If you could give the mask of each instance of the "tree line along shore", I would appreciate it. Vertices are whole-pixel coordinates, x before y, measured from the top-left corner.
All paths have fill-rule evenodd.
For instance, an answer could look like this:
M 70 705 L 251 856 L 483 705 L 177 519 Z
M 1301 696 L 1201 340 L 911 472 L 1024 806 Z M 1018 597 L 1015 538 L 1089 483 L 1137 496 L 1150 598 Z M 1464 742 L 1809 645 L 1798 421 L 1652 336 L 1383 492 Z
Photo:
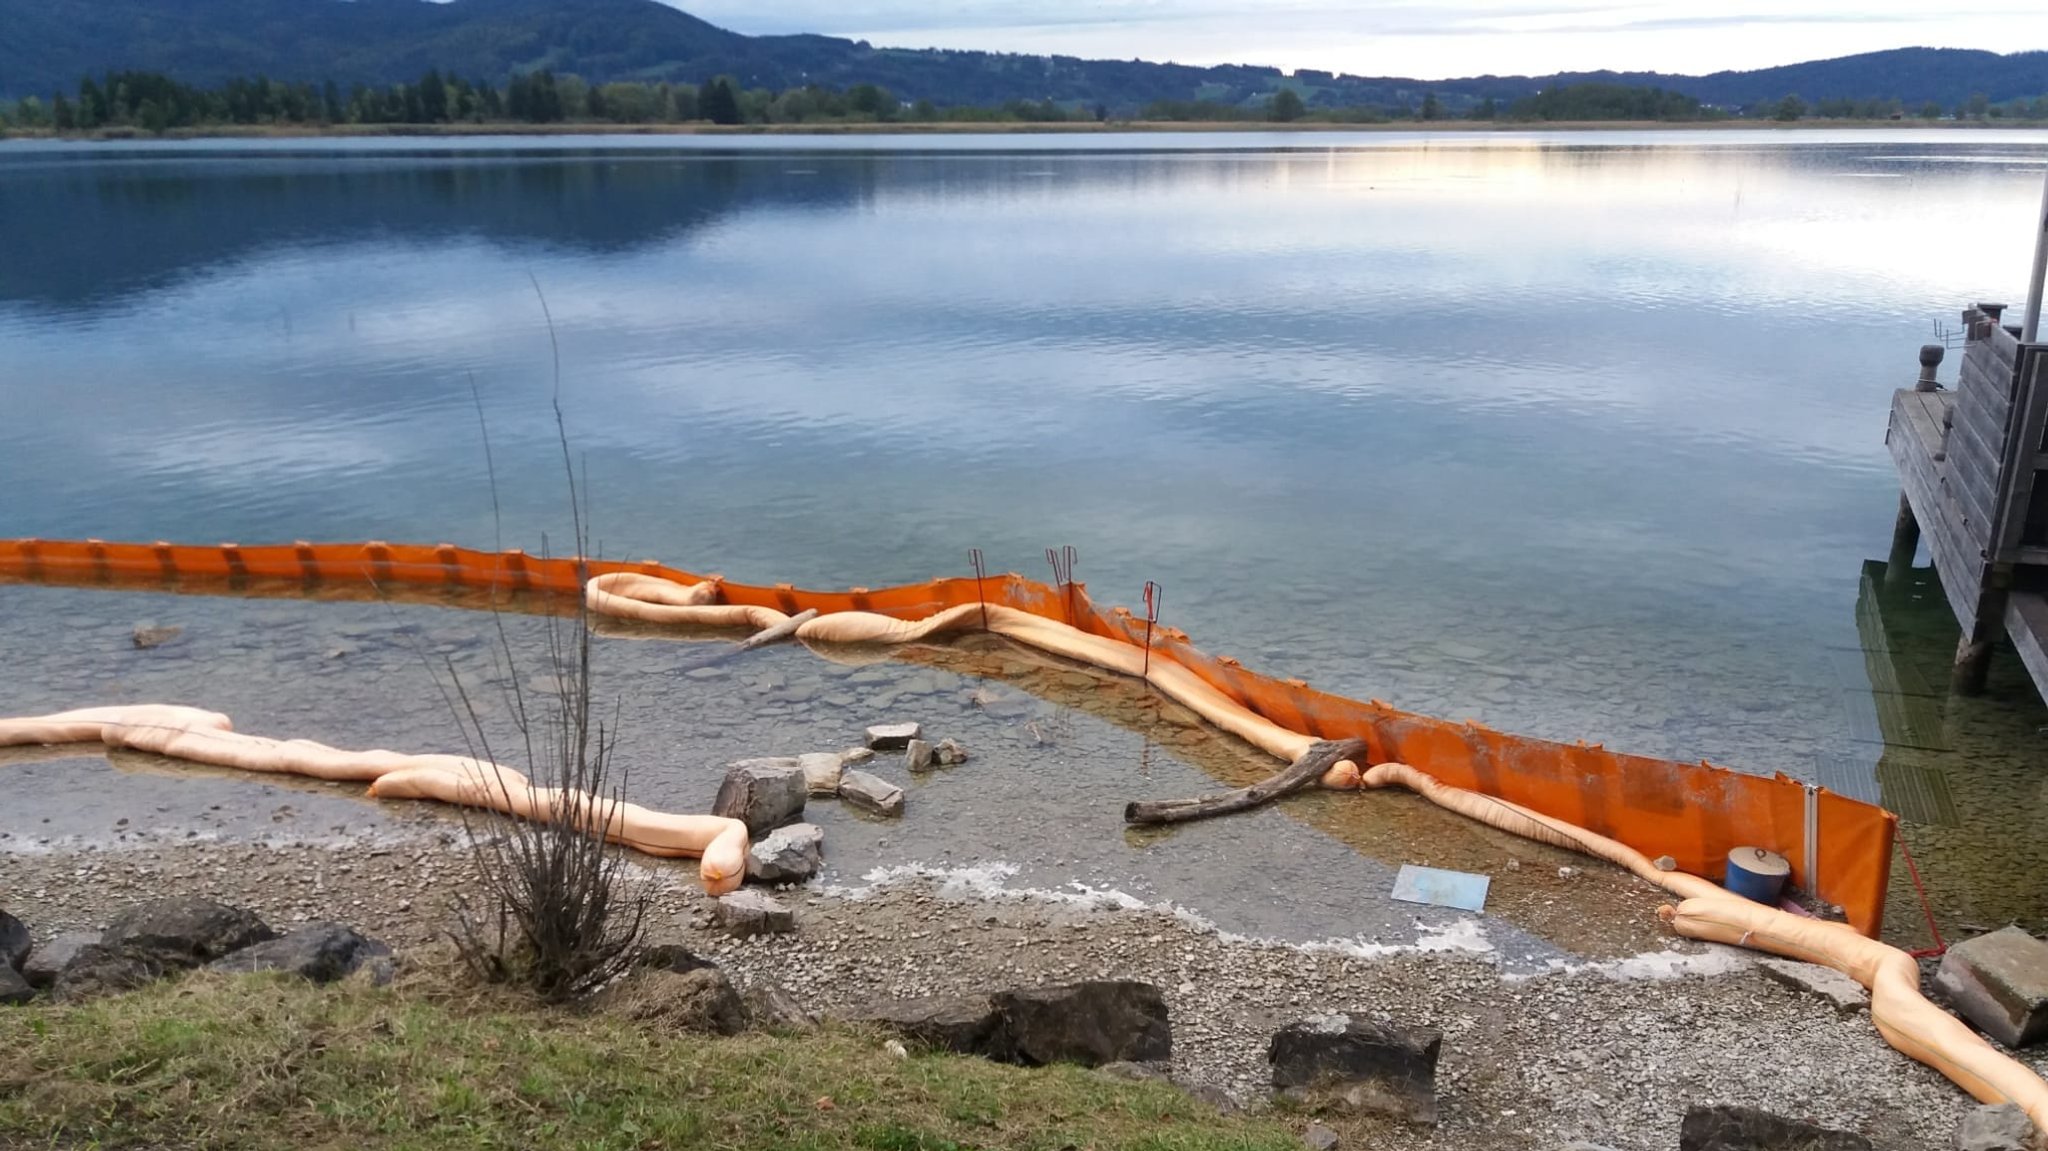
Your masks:
M 0 130 L 12 135 L 98 136 L 203 134 L 278 135 L 580 131 L 832 130 L 867 131 L 1162 128 L 1177 129 L 1321 128 L 1624 125 L 1880 124 L 2014 126 L 2048 121 L 2048 96 L 1993 104 L 1979 95 L 1952 109 L 1931 102 L 1910 110 L 1895 100 L 1807 100 L 1795 94 L 1754 107 L 1721 109 L 1664 89 L 1597 83 L 1565 85 L 1510 102 L 1488 100 L 1454 115 L 1429 92 L 1416 104 L 1400 106 L 1311 107 L 1289 87 L 1250 103 L 1164 99 L 1130 111 L 1076 102 L 1014 100 L 992 105 L 938 105 L 927 99 L 905 101 L 879 85 L 752 90 L 723 75 L 701 84 L 599 82 L 543 71 L 514 76 L 503 85 L 429 71 L 417 82 L 380 87 L 240 78 L 206 89 L 158 73 L 133 71 L 82 79 L 75 91 L 0 102 Z

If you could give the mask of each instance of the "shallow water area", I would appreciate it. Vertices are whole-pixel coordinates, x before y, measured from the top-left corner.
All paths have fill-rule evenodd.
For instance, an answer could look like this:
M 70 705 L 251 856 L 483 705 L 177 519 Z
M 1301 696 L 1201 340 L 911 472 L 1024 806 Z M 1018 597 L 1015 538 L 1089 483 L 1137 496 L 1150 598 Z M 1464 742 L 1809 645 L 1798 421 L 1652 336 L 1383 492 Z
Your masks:
M 963 899 L 1033 896 L 1101 908 L 1156 906 L 1180 909 L 1230 934 L 1381 949 L 1420 946 L 1494 953 L 1511 970 L 1656 944 L 1648 888 L 1557 852 L 1476 830 L 1407 796 L 1312 793 L 1274 808 L 1167 830 L 1129 830 L 1120 815 L 1127 800 L 1186 796 L 1271 774 L 1279 765 L 1130 681 L 1085 671 L 990 638 L 899 650 L 768 648 L 705 665 L 706 643 L 681 643 L 649 628 L 603 624 L 594 650 L 594 688 L 630 798 L 664 810 L 705 811 L 730 760 L 857 747 L 866 724 L 908 719 L 972 749 L 967 764 L 913 775 L 889 752 L 865 766 L 907 790 L 902 819 L 874 819 L 831 799 L 810 801 L 805 818 L 825 828 L 828 869 L 819 882 L 856 899 L 876 884 L 930 880 Z M 399 604 L 266 600 L 19 587 L 0 589 L 1 658 L 17 669 L 38 664 L 37 686 L 5 701 L 10 714 L 127 702 L 185 702 L 228 713 L 241 731 L 361 747 L 464 752 L 470 745 L 460 717 L 473 710 L 495 756 L 523 768 L 498 630 L 500 622 L 530 708 L 550 688 L 540 652 L 549 620 Z M 125 850 L 192 837 L 333 842 L 342 852 L 459 826 L 459 816 L 435 805 L 367 800 L 356 787 L 190 767 L 147 755 L 48 749 L 0 758 L 10 805 L 0 851 Z M 1481 918 L 1389 898 L 1398 863 L 1529 860 L 1497 878 L 1491 913 Z M 125 617 L 182 631 L 158 648 L 137 649 Z M 1612 900 L 1625 891 L 1639 924 L 1625 925 Z M 1561 861 L 1578 865 L 1572 881 L 1553 879 Z

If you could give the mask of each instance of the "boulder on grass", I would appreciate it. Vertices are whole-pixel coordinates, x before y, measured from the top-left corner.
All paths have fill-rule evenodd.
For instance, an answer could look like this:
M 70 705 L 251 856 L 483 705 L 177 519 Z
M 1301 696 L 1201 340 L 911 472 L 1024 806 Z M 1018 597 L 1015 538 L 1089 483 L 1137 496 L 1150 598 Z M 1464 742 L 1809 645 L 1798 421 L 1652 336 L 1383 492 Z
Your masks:
M 802 883 L 813 877 L 822 866 L 821 850 L 824 835 L 822 829 L 810 823 L 798 823 L 774 830 L 750 847 L 747 865 L 747 878 L 751 881 L 768 884 Z
M 51 989 L 54 996 L 61 1001 L 72 1002 L 134 990 L 192 967 L 190 962 L 171 962 L 164 953 L 137 946 L 102 943 L 82 946 L 58 976 Z
M 1409 1121 L 1430 1124 L 1437 1122 L 1434 1077 L 1441 1046 L 1441 1033 L 1435 1029 L 1397 1027 L 1353 1019 L 1345 1015 L 1324 1015 L 1290 1025 L 1273 1035 L 1268 1049 L 1275 1089 L 1329 1093 L 1352 1110 L 1389 1115 Z
M 901 789 L 870 773 L 859 770 L 846 770 L 842 778 L 839 792 L 841 799 L 856 807 L 874 814 L 893 817 L 902 815 L 905 798 Z
M 989 995 L 962 995 L 879 1001 L 840 1015 L 845 1021 L 871 1024 L 931 1048 L 1001 1060 L 1009 1058 L 1002 1017 Z
M 643 948 L 633 960 L 633 967 L 663 970 L 678 974 L 705 968 L 712 968 L 716 965 L 678 944 L 657 944 Z
M 750 1026 L 756 1029 L 782 1034 L 806 1033 L 817 1030 L 817 1021 L 783 986 L 768 977 L 758 977 L 750 982 L 742 996 Z
M 54 985 L 60 975 L 82 948 L 100 942 L 99 933 L 65 933 L 35 948 L 22 966 L 21 974 L 32 987 L 46 989 Z
M 1722 1105 L 1696 1106 L 1688 1107 L 1680 1132 L 1680 1151 L 1871 1151 L 1871 1142 L 1861 1136 L 1782 1117 L 1748 1107 Z
M 743 1031 L 746 1023 L 746 1007 L 722 970 L 712 966 L 680 972 L 651 968 L 641 968 L 603 993 L 601 1003 L 605 1010 L 624 1018 L 644 1022 L 658 1022 L 678 1030 L 731 1036 Z
M 249 946 L 276 938 L 277 934 L 254 913 L 198 897 L 176 897 L 138 905 L 116 917 L 102 934 L 101 947 L 130 950 L 151 954 L 173 970 L 193 968 Z
M 1935 983 L 1961 1014 L 1992 1038 L 2009 1048 L 2019 1048 L 2048 1038 L 2048 941 L 2037 939 L 2018 927 L 2010 927 L 1951 946 L 1944 956 Z
M 993 997 L 1008 1032 L 1008 1044 L 1013 1060 L 1030 1065 L 1073 1063 L 1094 1067 L 1117 1062 L 1170 1062 L 1171 1034 L 1168 1007 L 1158 986 L 1134 981 L 1093 981 L 1068 985 L 1007 991 Z
M 32 949 L 32 937 L 27 927 L 19 919 L 4 911 L 0 911 L 0 967 L 18 971 L 22 968 Z
M 388 983 L 393 974 L 392 953 L 388 946 L 338 922 L 322 921 L 305 925 L 281 937 L 238 950 L 207 965 L 209 970 L 233 973 L 283 971 L 322 984 L 339 980 L 367 967 L 378 984 Z
M 14 967 L 0 963 L 0 1005 L 15 1005 L 28 1002 L 35 995 L 35 991 L 26 980 Z
M 744 938 L 756 935 L 786 933 L 795 930 L 794 915 L 790 908 L 758 890 L 742 890 L 720 897 L 717 904 L 717 916 L 722 926 L 735 937 Z
M 740 820 L 746 824 L 750 835 L 757 835 L 795 820 L 803 811 L 807 796 L 805 774 L 795 762 L 751 761 L 729 768 L 712 805 L 712 814 Z

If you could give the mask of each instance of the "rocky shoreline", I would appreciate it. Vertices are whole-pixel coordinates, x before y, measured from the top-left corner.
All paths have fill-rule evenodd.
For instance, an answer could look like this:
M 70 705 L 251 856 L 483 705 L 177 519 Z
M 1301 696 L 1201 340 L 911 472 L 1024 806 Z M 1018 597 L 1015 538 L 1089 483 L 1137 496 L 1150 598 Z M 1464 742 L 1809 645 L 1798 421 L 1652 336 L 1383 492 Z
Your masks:
M 796 931 L 735 940 L 721 925 L 691 868 L 663 865 L 634 869 L 653 899 L 649 941 L 678 944 L 721 965 L 743 988 L 776 983 L 812 1014 L 846 1014 L 882 1000 L 1092 980 L 1138 980 L 1161 988 L 1173 1022 L 1172 1073 L 1177 1081 L 1256 1105 L 1272 1093 L 1266 1048 L 1273 1033 L 1306 1017 L 1341 1013 L 1371 1023 L 1442 1031 L 1436 1128 L 1388 1128 L 1389 1147 L 1673 1149 L 1689 1105 L 1746 1105 L 1865 1135 L 1878 1148 L 1947 1146 L 1974 1104 L 1949 1083 L 1886 1046 L 1864 1016 L 1775 977 L 1748 954 L 1672 939 L 1670 950 L 1531 977 L 1505 975 L 1478 938 L 1446 932 L 1380 955 L 1357 944 L 1291 946 L 1228 936 L 1190 915 L 1094 900 L 1004 895 L 952 875 L 914 872 L 864 888 L 785 887 L 775 895 L 795 912 Z M 0 855 L 0 899 L 44 940 L 60 932 L 96 929 L 126 907 L 169 894 L 203 896 L 255 911 L 280 930 L 338 919 L 406 954 L 442 939 L 456 893 L 472 889 L 472 857 L 459 832 L 425 825 L 405 841 L 362 845 L 210 843 Z

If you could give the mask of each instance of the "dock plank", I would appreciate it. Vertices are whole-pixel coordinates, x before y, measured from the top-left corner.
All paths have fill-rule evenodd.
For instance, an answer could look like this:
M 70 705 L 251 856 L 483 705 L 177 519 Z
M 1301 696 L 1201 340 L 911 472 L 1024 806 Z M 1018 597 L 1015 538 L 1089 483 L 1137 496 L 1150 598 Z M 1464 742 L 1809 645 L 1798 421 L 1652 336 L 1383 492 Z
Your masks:
M 2004 622 L 2008 635 L 2039 692 L 2048 698 L 2048 599 L 2037 593 L 2016 592 L 2008 596 Z

